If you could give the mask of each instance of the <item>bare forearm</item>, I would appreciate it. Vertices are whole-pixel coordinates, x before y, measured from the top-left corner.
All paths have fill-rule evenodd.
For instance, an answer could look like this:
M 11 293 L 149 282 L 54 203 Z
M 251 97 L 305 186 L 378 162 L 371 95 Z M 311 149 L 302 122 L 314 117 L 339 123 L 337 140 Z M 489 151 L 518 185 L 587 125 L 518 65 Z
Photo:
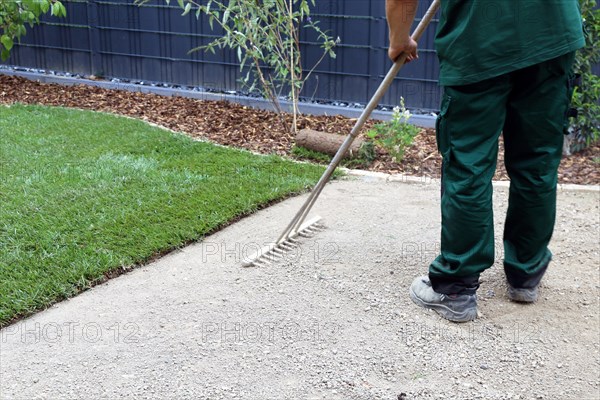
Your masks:
M 416 58 L 416 43 L 410 37 L 410 29 L 414 20 L 419 0 L 386 0 L 386 14 L 389 31 L 390 46 L 389 53 L 390 58 L 394 59 L 404 52 L 410 53 L 407 59 L 409 61 Z
M 392 42 L 396 42 L 403 40 L 408 36 L 410 36 L 410 29 L 415 17 L 418 4 L 418 0 L 386 0 L 386 13 L 389 30 L 390 40 Z

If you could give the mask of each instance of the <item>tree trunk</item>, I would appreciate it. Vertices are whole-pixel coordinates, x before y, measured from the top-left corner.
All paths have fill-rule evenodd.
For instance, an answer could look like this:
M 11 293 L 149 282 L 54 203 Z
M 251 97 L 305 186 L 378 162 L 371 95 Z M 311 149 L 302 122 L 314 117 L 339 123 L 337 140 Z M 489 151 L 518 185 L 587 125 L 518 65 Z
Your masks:
M 296 145 L 308 149 L 334 156 L 346 138 L 345 135 L 332 134 L 308 129 L 301 129 L 296 136 Z M 359 151 L 364 141 L 360 138 L 356 138 L 353 142 L 346 154 L 344 158 L 356 158 L 360 156 Z

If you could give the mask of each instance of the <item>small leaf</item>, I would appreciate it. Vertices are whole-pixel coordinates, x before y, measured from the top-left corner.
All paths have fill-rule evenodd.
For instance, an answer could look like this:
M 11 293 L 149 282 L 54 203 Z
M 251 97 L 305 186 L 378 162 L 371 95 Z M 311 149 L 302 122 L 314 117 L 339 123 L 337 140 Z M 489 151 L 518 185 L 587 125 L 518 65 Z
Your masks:
M 8 52 L 9 51 L 12 49 L 14 43 L 13 42 L 12 38 L 5 34 L 0 37 L 0 41 Z
M 66 17 L 67 13 L 66 14 L 66 9 L 62 3 L 58 2 L 56 3 L 59 4 L 59 17 Z
M 19 38 L 21 36 L 25 35 L 27 31 L 25 25 L 19 25 L 17 26 L 17 30 L 16 37 Z
M 48 0 L 45 0 L 40 3 L 40 8 L 43 14 L 47 13 L 50 8 L 50 4 Z
M 222 22 L 224 26 L 227 22 L 229 18 L 230 12 L 230 10 L 228 9 L 226 9 L 223 15 L 223 19 Z
M 187 3 L 184 9 L 184 13 L 183 11 L 182 16 L 184 16 L 188 14 L 190 12 L 192 5 L 191 3 Z

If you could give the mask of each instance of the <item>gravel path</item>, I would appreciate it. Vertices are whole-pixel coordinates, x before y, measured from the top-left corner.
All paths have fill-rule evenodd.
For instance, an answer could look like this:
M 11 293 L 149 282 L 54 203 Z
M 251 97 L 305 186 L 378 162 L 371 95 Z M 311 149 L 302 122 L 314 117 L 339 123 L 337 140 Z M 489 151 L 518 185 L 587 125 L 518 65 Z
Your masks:
M 304 240 L 301 250 L 280 264 L 265 268 L 240 268 L 239 256 L 253 244 L 273 240 L 299 207 L 304 197 L 291 199 L 246 218 L 199 243 L 173 253 L 2 330 L 0 356 L 0 399 L 117 399 L 383 399 L 598 399 L 600 395 L 600 321 L 599 316 L 600 192 L 563 191 L 559 195 L 559 214 L 552 249 L 556 257 L 541 287 L 541 299 L 536 305 L 520 305 L 508 302 L 500 261 L 483 275 L 479 298 L 480 319 L 457 326 L 413 305 L 407 294 L 409 284 L 437 252 L 439 223 L 437 183 L 407 184 L 353 179 L 329 184 L 314 209 L 325 218 L 328 228 L 311 239 Z M 507 199 L 507 189 L 497 188 L 495 198 L 498 243 Z

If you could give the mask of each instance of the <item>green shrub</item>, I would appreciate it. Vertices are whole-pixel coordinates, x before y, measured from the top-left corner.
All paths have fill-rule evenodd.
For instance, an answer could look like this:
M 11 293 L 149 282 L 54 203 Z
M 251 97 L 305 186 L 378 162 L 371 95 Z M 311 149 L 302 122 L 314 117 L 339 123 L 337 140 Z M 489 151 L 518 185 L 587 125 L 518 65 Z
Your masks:
M 600 25 L 600 13 L 595 0 L 580 0 L 581 9 L 584 20 L 586 46 L 578 51 L 573 72 L 581 75 L 581 85 L 575 88 L 573 96 L 572 106 L 577 109 L 578 116 L 571 119 L 569 141 L 569 151 L 577 151 L 583 149 L 600 138 L 600 78 L 592 72 L 592 66 L 600 62 Z
M 372 129 L 367 132 L 366 136 L 375 144 L 385 149 L 392 157 L 397 162 L 401 162 L 404 156 L 405 149 L 413 143 L 414 139 L 421 129 L 408 123 L 411 113 L 405 107 L 404 99 L 402 97 L 400 101 L 400 106 L 393 109 L 392 120 L 385 122 L 376 124 Z

